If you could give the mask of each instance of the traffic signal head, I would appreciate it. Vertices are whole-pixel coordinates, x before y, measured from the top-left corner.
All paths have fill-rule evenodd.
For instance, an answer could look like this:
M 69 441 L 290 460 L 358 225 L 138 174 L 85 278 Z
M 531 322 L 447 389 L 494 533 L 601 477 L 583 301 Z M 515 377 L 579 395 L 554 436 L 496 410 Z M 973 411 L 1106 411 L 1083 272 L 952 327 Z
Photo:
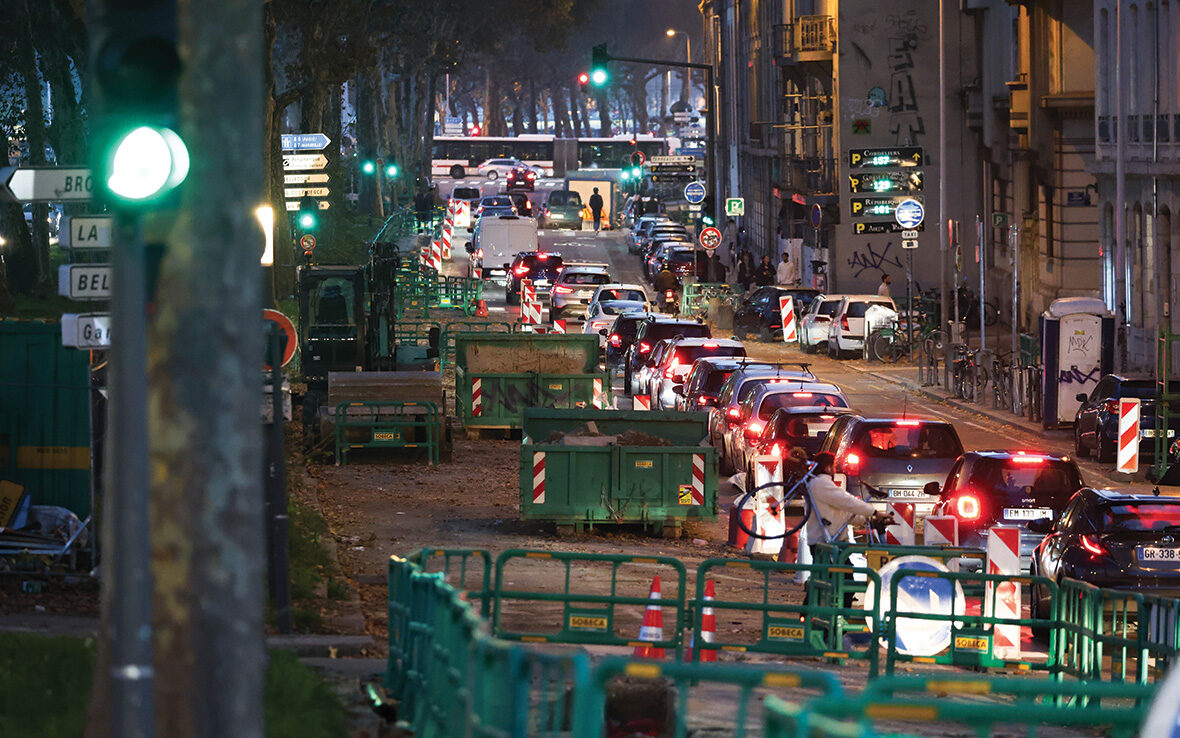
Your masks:
M 376 166 L 374 161 L 367 160 L 362 163 L 361 168 L 362 172 L 366 174 L 373 174 L 376 170 Z
M 299 210 L 296 219 L 297 227 L 304 232 L 309 232 L 315 230 L 318 225 L 318 204 L 315 198 L 308 196 L 303 196 L 299 202 Z
M 631 177 L 631 171 L 628 169 L 623 169 L 621 172 L 621 179 L 625 181 L 629 180 Z
M 577 80 L 580 88 L 582 91 L 586 91 L 590 80 L 590 76 L 587 72 L 583 72 L 578 75 Z
M 399 167 L 395 164 L 388 164 L 385 168 L 385 176 L 390 179 L 396 178 L 399 173 Z
M 92 11 L 88 26 L 91 54 L 91 68 L 97 94 L 92 127 L 95 179 L 106 192 L 111 205 L 134 207 L 152 203 L 164 197 L 186 179 L 190 164 L 186 145 L 177 132 L 177 86 L 181 69 L 176 32 L 176 0 L 96 0 L 88 5 Z
M 592 47 L 592 58 L 591 69 L 589 77 L 591 83 L 596 87 L 603 87 L 609 80 L 609 74 L 607 68 L 608 63 L 611 58 L 607 52 L 606 44 L 600 44 Z
M 316 224 L 316 216 L 310 212 L 302 212 L 299 216 L 298 221 L 300 228 L 304 230 L 310 230 L 314 228 Z

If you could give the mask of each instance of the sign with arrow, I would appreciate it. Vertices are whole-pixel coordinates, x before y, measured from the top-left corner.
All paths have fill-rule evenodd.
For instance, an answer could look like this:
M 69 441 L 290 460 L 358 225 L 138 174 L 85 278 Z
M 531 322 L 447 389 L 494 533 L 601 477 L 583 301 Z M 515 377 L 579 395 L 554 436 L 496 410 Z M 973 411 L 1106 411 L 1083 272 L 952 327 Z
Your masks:
M 294 212 L 299 210 L 299 201 L 289 201 L 285 201 L 285 208 L 287 212 Z M 318 210 L 328 210 L 330 207 L 330 203 L 324 199 L 317 202 Z
M 327 197 L 331 191 L 328 187 L 305 187 L 301 188 L 284 188 L 284 198 L 319 197 Z
M 281 134 L 281 150 L 286 151 L 309 150 L 321 150 L 328 146 L 331 140 L 325 133 L 298 133 L 296 134 Z
M 326 173 L 309 173 L 305 174 L 284 174 L 284 185 L 297 185 L 321 183 L 325 183 L 329 182 L 329 175 Z
M 284 171 L 294 171 L 321 170 L 327 167 L 328 161 L 327 157 L 322 154 L 287 154 L 282 157 Z
M 93 186 L 91 171 L 87 168 L 49 167 L 2 167 L 0 171 L 0 199 L 22 203 L 76 201 L 91 200 Z
M 924 150 L 920 147 L 900 147 L 896 148 L 864 149 L 849 149 L 849 167 L 853 169 L 862 168 L 889 168 L 922 166 L 924 161 Z

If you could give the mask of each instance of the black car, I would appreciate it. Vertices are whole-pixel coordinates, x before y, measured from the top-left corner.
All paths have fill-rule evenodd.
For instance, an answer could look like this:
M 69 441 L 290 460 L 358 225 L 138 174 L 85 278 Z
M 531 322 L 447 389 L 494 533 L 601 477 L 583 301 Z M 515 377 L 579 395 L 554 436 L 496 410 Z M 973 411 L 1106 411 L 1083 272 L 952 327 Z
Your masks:
M 522 192 L 516 192 L 510 195 L 518 215 L 525 217 L 535 217 L 535 209 L 530 199 Z
M 1060 582 L 1068 577 L 1100 587 L 1174 597 L 1180 596 L 1180 498 L 1121 493 L 1111 490 L 1100 490 L 1087 487 L 1076 492 L 1057 521 L 1043 520 L 1029 526 L 1047 534 L 1032 554 L 1032 573 Z M 1050 596 L 1034 584 L 1031 597 L 1036 618 L 1049 616 Z
M 1119 399 L 1124 398 L 1140 398 L 1140 458 L 1154 459 L 1157 384 L 1153 378 L 1109 374 L 1101 378 L 1089 395 L 1082 393 L 1075 396 L 1081 404 L 1075 416 L 1075 452 L 1081 458 L 1092 454 L 1102 463 L 1114 462 L 1116 456 L 1119 418 Z M 1167 432 L 1168 439 L 1174 439 L 1180 427 L 1180 415 L 1171 415 Z
M 956 517 L 958 523 L 959 545 L 986 549 L 988 529 L 996 525 L 1021 527 L 1020 548 L 1022 567 L 1027 569 L 1029 558 L 1044 535 L 1029 528 L 1032 522 L 1043 519 L 1055 520 L 1084 483 L 1078 465 L 1067 456 L 1013 451 L 974 451 L 962 454 L 948 473 L 944 486 L 936 491 L 940 498 L 932 514 Z M 937 484 L 932 482 L 926 492 L 933 492 Z
M 705 410 L 716 406 L 721 389 L 725 382 L 734 371 L 740 368 L 750 366 L 770 366 L 766 363 L 751 360 L 747 358 L 711 357 L 697 360 L 686 379 L 680 394 L 680 409 L 687 411 Z
M 740 306 L 734 316 L 734 330 L 737 337 L 743 340 L 752 334 L 763 340 L 771 340 L 776 337 L 781 338 L 782 324 L 779 303 L 779 296 L 790 295 L 794 301 L 794 312 L 798 321 L 821 292 L 815 288 L 764 286 L 756 289 Z
M 761 435 L 750 444 L 752 450 L 749 455 L 751 459 L 759 455 L 769 455 L 785 457 L 792 448 L 802 448 L 810 457 L 817 453 L 828 431 L 840 415 L 848 414 L 853 411 L 848 408 L 825 406 L 796 406 L 778 408 L 764 426 Z
M 507 191 L 519 190 L 532 191 L 535 189 L 536 172 L 530 168 L 522 166 L 518 166 L 510 170 L 506 176 L 505 182 Z
M 634 372 L 650 358 L 651 350 L 658 341 L 675 337 L 694 338 L 711 338 L 711 332 L 708 325 L 697 321 L 660 317 L 651 317 L 639 323 L 634 341 L 627 351 L 624 364 L 624 392 L 628 395 L 632 395 L 632 379 Z
M 508 304 L 519 304 L 521 280 L 528 279 L 532 281 L 538 300 L 549 297 L 554 282 L 563 264 L 563 257 L 555 252 L 534 251 L 517 253 L 507 272 L 506 291 L 505 297 Z
M 605 362 L 608 367 L 622 364 L 626 359 L 626 355 L 634 340 L 640 323 L 654 315 L 645 311 L 620 314 L 608 332 L 605 353 Z

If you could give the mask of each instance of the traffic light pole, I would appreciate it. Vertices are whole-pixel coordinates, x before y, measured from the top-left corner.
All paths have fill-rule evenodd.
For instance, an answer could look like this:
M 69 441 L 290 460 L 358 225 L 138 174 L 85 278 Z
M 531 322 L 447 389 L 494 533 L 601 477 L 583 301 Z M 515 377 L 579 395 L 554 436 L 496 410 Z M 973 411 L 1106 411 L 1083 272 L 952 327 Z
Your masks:
M 712 65 L 639 58 L 622 57 L 610 55 L 609 61 L 660 66 L 674 67 L 689 70 L 697 69 L 705 71 L 708 106 L 707 127 L 708 146 L 706 150 L 706 168 L 712 180 L 709 188 L 714 194 L 712 199 L 713 211 L 711 215 L 715 223 L 720 223 L 720 216 L 718 210 L 719 204 L 725 199 L 718 196 L 720 178 L 716 168 L 717 125 L 716 120 L 717 111 L 714 102 L 714 71 Z

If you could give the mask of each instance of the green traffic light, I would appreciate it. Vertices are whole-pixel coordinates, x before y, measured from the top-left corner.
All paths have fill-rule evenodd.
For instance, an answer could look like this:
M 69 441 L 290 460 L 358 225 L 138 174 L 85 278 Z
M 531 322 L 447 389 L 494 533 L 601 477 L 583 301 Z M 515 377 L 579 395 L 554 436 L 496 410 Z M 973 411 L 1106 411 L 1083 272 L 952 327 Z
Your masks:
M 607 83 L 609 76 L 605 68 L 594 68 L 590 74 L 590 80 L 593 85 L 597 87 L 602 87 Z
M 624 181 L 629 180 L 631 176 L 631 171 L 624 169 L 621 173 L 621 177 Z
M 386 177 L 391 179 L 397 177 L 399 173 L 399 170 L 396 164 L 391 164 L 386 167 L 385 172 Z
M 706 225 L 711 226 L 715 223 L 710 215 L 704 215 L 702 218 L 702 222 Z
M 635 167 L 632 171 L 632 175 L 636 178 L 642 178 L 642 167 Z
M 301 228 L 307 230 L 314 228 L 316 224 L 316 216 L 309 212 L 304 212 L 299 217 L 298 221 Z
M 113 194 L 126 199 L 141 201 L 154 197 L 174 188 L 184 181 L 188 173 L 190 161 L 186 146 L 181 138 L 170 129 L 142 126 L 129 131 L 116 143 L 112 154 L 107 186 Z
M 376 167 L 374 161 L 366 161 L 362 163 L 361 169 L 363 173 L 368 174 L 372 174 L 376 171 Z

